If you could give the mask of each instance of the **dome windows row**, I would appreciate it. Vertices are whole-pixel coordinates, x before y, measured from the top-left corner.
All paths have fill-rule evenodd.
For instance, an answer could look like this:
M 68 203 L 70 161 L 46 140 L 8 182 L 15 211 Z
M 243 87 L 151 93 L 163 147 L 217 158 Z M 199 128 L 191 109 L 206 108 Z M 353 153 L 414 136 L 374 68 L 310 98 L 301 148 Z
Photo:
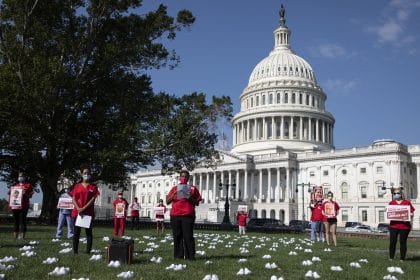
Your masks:
M 301 67 L 300 68 L 295 66 L 280 66 L 276 68 L 274 67 L 278 66 L 274 64 L 274 65 L 268 68 L 259 69 L 252 75 L 252 79 L 250 80 L 254 80 L 267 77 L 278 76 L 291 76 L 305 78 L 314 81 L 316 80 L 313 71 L 309 69 Z
M 255 107 L 276 104 L 283 104 L 302 105 L 320 109 L 324 109 L 324 104 L 321 98 L 308 93 L 298 93 L 292 92 L 290 93 L 286 91 L 285 92 L 269 93 L 268 94 L 260 93 L 252 95 L 244 100 L 242 106 L 243 110 L 246 110 Z

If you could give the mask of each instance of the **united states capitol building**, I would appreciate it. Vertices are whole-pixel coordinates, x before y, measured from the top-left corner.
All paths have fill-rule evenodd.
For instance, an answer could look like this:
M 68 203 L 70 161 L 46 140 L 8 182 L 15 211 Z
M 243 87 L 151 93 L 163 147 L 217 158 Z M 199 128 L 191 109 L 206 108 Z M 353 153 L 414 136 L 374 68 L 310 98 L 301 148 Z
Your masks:
M 414 229 L 420 229 L 420 200 L 418 200 L 420 180 L 420 145 L 408 146 L 392 140 L 378 140 L 365 147 L 356 147 L 348 149 L 334 149 L 334 117 L 325 106 L 327 95 L 316 81 L 316 75 L 308 62 L 293 52 L 291 45 L 291 33 L 286 24 L 283 11 L 278 28 L 274 30 L 274 47 L 267 57 L 258 63 L 250 75 L 249 82 L 240 96 L 240 111 L 232 119 L 233 137 L 233 148 L 229 151 L 220 151 L 220 156 L 213 166 L 199 165 L 196 169 L 191 171 L 191 183 L 197 186 L 204 200 L 197 208 L 197 221 L 220 222 L 224 214 L 225 197 L 228 196 L 230 205 L 230 219 L 234 222 L 234 213 L 239 205 L 248 205 L 251 217 L 280 219 L 286 224 L 293 219 L 310 219 L 308 186 L 322 185 L 325 193 L 332 191 L 341 209 L 338 216 L 338 225 L 343 227 L 346 221 L 356 221 L 376 227 L 378 223 L 386 222 L 385 208 L 391 198 L 389 187 L 394 186 L 403 186 L 406 198 L 410 199 L 416 209 L 413 225 Z M 142 216 L 152 216 L 154 207 L 160 198 L 164 198 L 172 186 L 177 183 L 177 176 L 162 175 L 160 170 L 147 170 L 131 175 L 132 183 L 131 201 L 134 196 L 139 198 Z

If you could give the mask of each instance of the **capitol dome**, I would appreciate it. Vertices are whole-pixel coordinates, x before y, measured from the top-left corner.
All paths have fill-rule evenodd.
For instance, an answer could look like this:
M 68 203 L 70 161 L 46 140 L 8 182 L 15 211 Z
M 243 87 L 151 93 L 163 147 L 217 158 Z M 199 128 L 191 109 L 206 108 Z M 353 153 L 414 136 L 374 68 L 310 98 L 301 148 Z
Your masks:
M 260 61 L 255 67 L 250 75 L 249 82 L 240 97 L 241 109 L 232 120 L 233 128 L 233 152 L 251 154 L 271 153 L 281 151 L 303 152 L 308 151 L 333 149 L 333 131 L 335 120 L 331 113 L 325 110 L 326 95 L 318 84 L 313 69 L 307 61 L 293 52 L 290 43 L 290 37 L 291 33 L 286 24 L 284 7 L 280 12 L 280 24 L 274 31 L 274 47 L 267 57 Z

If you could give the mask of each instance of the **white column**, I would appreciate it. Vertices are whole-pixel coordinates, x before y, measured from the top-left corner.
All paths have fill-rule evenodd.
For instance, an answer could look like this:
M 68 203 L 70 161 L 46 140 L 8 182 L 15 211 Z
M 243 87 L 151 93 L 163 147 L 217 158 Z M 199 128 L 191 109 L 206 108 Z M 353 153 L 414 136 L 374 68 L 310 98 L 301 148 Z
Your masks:
M 254 121 L 254 125 L 253 130 L 254 128 L 253 138 L 254 140 L 258 139 L 257 130 L 257 119 L 252 120 Z
M 258 202 L 262 202 L 262 181 L 263 171 L 261 168 L 259 171 L 259 181 L 258 188 L 259 186 L 258 198 Z
M 239 170 L 240 172 L 239 168 L 237 171 L 236 169 L 236 182 L 235 197 L 238 201 L 239 197 L 240 182 L 240 176 L 239 178 L 240 173 Z
M 273 139 L 277 138 L 275 136 L 275 119 L 276 118 L 272 117 L 271 127 L 272 133 L 271 132 L 272 136 L 272 140 Z
M 244 192 L 243 197 L 244 195 L 244 200 L 247 200 L 248 198 L 248 179 L 247 181 L 248 177 L 247 179 L 248 175 L 246 168 L 244 171 Z
M 203 193 L 203 186 L 204 188 L 203 183 L 203 177 L 202 175 L 204 174 L 200 173 L 199 178 L 199 191 L 201 195 L 205 195 Z
M 303 119 L 304 118 L 300 117 L 300 129 L 299 138 L 297 139 L 303 140 Z
M 289 133 L 289 139 L 294 139 L 293 136 L 294 132 L 293 134 L 294 130 L 294 121 L 292 115 L 290 118 Z
M 206 202 L 209 203 L 210 203 L 211 199 L 210 201 L 210 196 L 209 187 L 210 189 L 209 180 L 209 173 L 206 173 L 206 189 L 207 197 Z
M 286 167 L 286 181 L 285 194 L 284 198 L 285 196 L 285 201 L 288 202 L 290 201 L 290 197 L 289 197 L 290 195 L 289 194 L 291 190 L 290 189 L 290 171 L 289 167 Z
M 217 186 L 216 188 L 217 175 L 215 171 L 213 174 L 213 192 L 212 197 L 213 195 L 212 201 L 215 202 L 216 198 L 216 192 Z
M 224 198 L 225 196 L 224 191 L 225 193 L 225 184 L 224 171 L 221 171 L 221 175 L 220 182 L 222 183 L 221 190 L 219 193 L 220 193 L 220 197 L 218 198 Z
M 312 124 L 310 116 L 308 119 L 308 140 L 311 141 L 312 141 Z
M 235 123 L 233 126 L 233 145 L 236 145 L 237 143 L 236 134 L 236 130 L 237 128 Z
M 319 136 L 319 119 L 316 119 L 316 130 L 315 128 L 316 134 L 316 138 L 315 138 L 318 143 L 320 139 L 319 138 L 320 134 Z
M 266 121 L 265 117 L 263 117 L 262 128 L 262 137 L 265 141 L 267 139 L 266 126 Z
M 271 168 L 268 168 L 267 173 L 268 178 L 267 183 L 268 186 L 267 191 L 267 198 L 269 204 L 271 201 L 271 190 L 272 186 L 271 181 Z
M 325 121 L 322 121 L 322 142 L 325 143 Z
M 228 197 L 231 198 L 232 196 L 232 186 L 233 188 L 232 183 L 233 185 L 232 178 L 232 171 L 230 170 L 229 169 L 228 174 L 229 186 L 228 193 Z
M 281 198 L 280 195 L 281 183 L 280 185 L 281 179 L 280 174 L 281 168 L 277 168 L 276 184 L 275 197 L 275 202 L 279 202 L 280 198 Z
M 280 127 L 280 139 L 284 139 L 284 118 L 285 117 L 281 116 Z
M 250 139 L 250 120 L 247 120 L 247 140 L 249 143 Z

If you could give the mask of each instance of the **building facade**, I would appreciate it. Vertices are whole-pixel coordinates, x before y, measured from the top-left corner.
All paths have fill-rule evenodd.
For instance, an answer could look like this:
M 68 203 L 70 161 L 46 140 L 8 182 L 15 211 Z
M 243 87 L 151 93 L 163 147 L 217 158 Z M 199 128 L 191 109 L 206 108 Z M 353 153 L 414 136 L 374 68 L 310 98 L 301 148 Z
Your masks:
M 318 84 L 314 72 L 308 62 L 294 53 L 290 43 L 291 31 L 287 28 L 283 12 L 279 26 L 274 32 L 274 47 L 267 57 L 257 64 L 250 76 L 248 84 L 240 96 L 240 111 L 232 119 L 233 137 L 233 147 L 231 151 L 222 151 L 214 166 L 199 165 L 191 173 L 191 182 L 199 188 L 203 201 L 197 209 L 197 221 L 219 222 L 223 215 L 226 196 L 231 204 L 230 217 L 234 222 L 234 213 L 238 205 L 247 205 L 252 217 L 281 219 L 286 224 L 293 219 L 308 219 L 310 215 L 308 207 L 311 187 L 322 185 L 325 193 L 331 190 L 341 208 L 338 218 L 338 225 L 342 226 L 348 221 L 355 221 L 374 226 L 385 221 L 385 208 L 391 198 L 389 187 L 394 186 L 403 186 L 405 195 L 418 210 L 415 214 L 413 224 L 414 229 L 420 229 L 420 202 L 418 198 L 420 179 L 420 145 L 407 146 L 392 140 L 378 140 L 368 146 L 348 149 L 334 149 L 334 117 L 325 108 L 326 95 Z M 160 198 L 164 198 L 172 186 L 178 182 L 176 176 L 163 176 L 159 170 L 147 170 L 132 175 L 132 193 L 137 196 L 142 207 L 141 215 L 153 217 L 153 207 Z

